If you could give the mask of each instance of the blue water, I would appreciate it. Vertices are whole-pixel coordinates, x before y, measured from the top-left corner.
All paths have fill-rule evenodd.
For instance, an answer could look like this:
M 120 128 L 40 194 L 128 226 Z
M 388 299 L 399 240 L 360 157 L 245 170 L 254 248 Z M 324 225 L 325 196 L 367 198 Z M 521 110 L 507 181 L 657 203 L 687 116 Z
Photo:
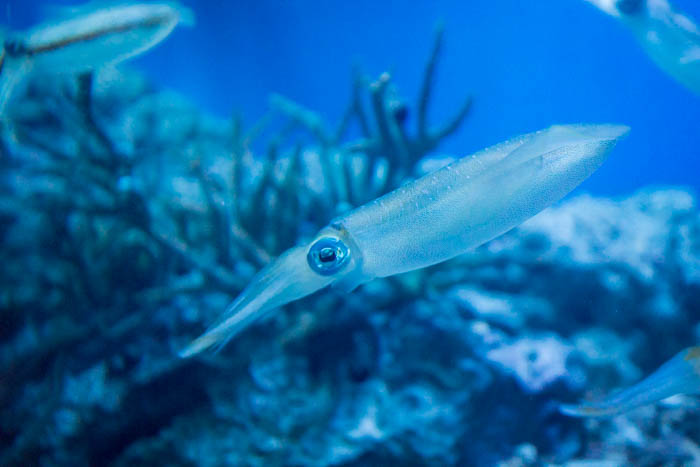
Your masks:
M 623 26 L 582 0 L 368 1 L 184 0 L 196 15 L 196 27 L 179 26 L 157 47 L 119 66 L 145 74 L 145 83 L 131 73 L 117 74 L 123 81 L 82 80 L 80 89 L 49 75 L 33 75 L 25 93 L 17 90 L 0 137 L 0 465 L 344 465 L 568 465 L 700 465 L 697 398 L 682 397 L 595 423 L 564 416 L 558 404 L 600 400 L 642 380 L 679 351 L 700 342 L 700 156 L 700 99 L 657 68 Z M 386 71 L 413 110 L 438 23 L 444 24 L 445 37 L 429 119 L 437 125 L 451 118 L 468 95 L 474 98 L 473 110 L 462 127 L 433 153 L 460 156 L 555 123 L 605 122 L 629 124 L 633 132 L 610 153 L 610 159 L 576 190 L 602 196 L 570 199 L 471 253 L 409 274 L 376 279 L 349 293 L 334 287 L 294 301 L 239 334 L 221 352 L 182 359 L 176 356 L 220 315 L 260 269 L 293 244 L 302 244 L 353 199 L 345 193 L 347 159 L 333 160 L 329 172 L 316 168 L 309 140 L 299 161 L 283 152 L 268 173 L 246 155 L 226 127 L 196 112 L 228 119 L 235 111 L 250 126 L 267 113 L 270 93 L 279 93 L 321 114 L 328 126 L 338 124 L 350 98 L 354 66 L 373 80 Z M 47 17 L 43 0 L 0 0 L 0 23 L 20 32 Z M 284 280 L 315 277 L 302 258 L 287 274 L 262 274 L 280 297 L 290 292 Z M 350 242 L 353 261 L 390 257 L 378 245 Z M 700 22 L 700 0 L 674 0 L 674 5 Z M 390 188 L 398 185 L 403 166 L 389 164 Z M 362 172 L 347 185 L 364 197 Z M 689 372 L 685 358 L 664 384 Z M 422 247 L 432 250 L 457 240 L 452 236 Z M 262 146 L 282 123 L 278 121 L 257 142 Z M 85 94 L 86 84 L 105 86 L 101 93 Z
M 463 155 L 514 136 L 560 122 L 619 122 L 631 125 L 633 132 L 600 171 L 579 189 L 609 196 L 623 194 L 648 185 L 685 185 L 700 188 L 700 99 L 669 78 L 650 61 L 627 30 L 582 0 L 497 1 L 467 1 L 378 2 L 371 0 L 325 2 L 262 0 L 254 2 L 186 2 L 196 13 L 197 26 L 191 29 L 179 28 L 168 40 L 129 65 L 146 72 L 155 82 L 185 94 L 211 112 L 225 117 L 238 110 L 251 122 L 264 113 L 270 92 L 280 93 L 322 113 L 331 122 L 339 121 L 350 94 L 352 66 L 358 64 L 371 78 L 388 69 L 404 98 L 414 102 L 436 24 L 443 20 L 447 33 L 432 115 L 434 122 L 444 121 L 467 94 L 475 97 L 473 112 L 463 129 L 440 148 L 442 152 Z M 43 14 L 40 0 L 5 0 L 3 21 L 18 29 L 34 23 Z M 676 7 L 700 21 L 700 1 L 675 0 Z

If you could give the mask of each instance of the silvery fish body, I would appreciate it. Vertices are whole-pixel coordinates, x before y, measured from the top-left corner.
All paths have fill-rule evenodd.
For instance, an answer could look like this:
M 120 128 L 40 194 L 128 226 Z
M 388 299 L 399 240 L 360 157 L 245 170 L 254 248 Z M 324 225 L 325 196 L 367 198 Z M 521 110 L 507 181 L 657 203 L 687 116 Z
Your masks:
M 459 255 L 509 230 L 562 198 L 598 168 L 619 139 L 627 133 L 628 127 L 616 125 L 557 125 L 545 130 L 518 137 L 457 161 L 441 169 L 426 175 L 331 222 L 310 244 L 289 249 L 259 273 L 212 328 L 181 352 L 183 357 L 192 355 L 212 346 L 219 345 L 276 307 L 308 295 L 332 283 L 348 291 L 367 281 L 429 266 Z
M 690 17 L 674 9 L 668 0 L 586 0 L 617 19 L 631 30 L 650 58 L 663 70 L 696 94 L 700 95 L 700 30 Z
M 6 40 L 0 61 L 0 105 L 4 105 L 16 85 L 30 73 L 54 74 L 63 73 L 81 73 L 124 61 L 149 49 L 167 37 L 179 22 L 191 22 L 192 14 L 175 3 L 144 3 L 107 6 L 75 12 L 73 16 L 38 26 L 29 31 Z

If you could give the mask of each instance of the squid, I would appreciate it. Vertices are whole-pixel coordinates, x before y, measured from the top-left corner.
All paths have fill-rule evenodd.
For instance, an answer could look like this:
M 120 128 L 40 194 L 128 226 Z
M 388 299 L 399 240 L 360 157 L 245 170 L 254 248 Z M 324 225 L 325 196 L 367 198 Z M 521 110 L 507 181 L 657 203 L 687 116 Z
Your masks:
M 622 390 L 598 402 L 592 403 L 584 403 L 576 405 L 564 404 L 560 405 L 560 410 L 563 414 L 575 417 L 604 417 L 617 415 L 641 406 L 650 404 L 678 394 L 700 394 L 700 345 L 686 349 L 678 353 L 649 376 L 633 386 Z
M 65 73 L 76 74 L 92 71 L 103 66 L 117 64 L 142 53 L 160 42 L 169 35 L 178 23 L 193 24 L 193 15 L 189 10 L 175 3 L 151 3 L 133 4 L 123 3 L 97 8 L 91 6 L 71 8 L 65 18 L 38 26 L 25 33 L 11 36 L 4 41 L 0 57 L 0 111 L 2 111 L 16 86 L 31 74 L 50 74 Z
M 608 14 L 616 18 L 629 28 L 650 58 L 664 71 L 696 94 L 700 96 L 700 30 L 691 18 L 674 9 L 667 0 L 586 0 Z
M 311 294 L 331 284 L 347 292 L 368 281 L 430 266 L 457 256 L 509 230 L 562 198 L 601 166 L 611 149 L 628 131 L 628 127 L 620 125 L 579 125 L 555 125 L 547 129 L 515 138 L 459 160 L 413 181 L 330 222 L 309 244 L 289 249 L 258 273 L 213 326 L 178 353 L 182 357 L 189 357 L 213 346 L 221 347 L 231 338 L 278 307 Z

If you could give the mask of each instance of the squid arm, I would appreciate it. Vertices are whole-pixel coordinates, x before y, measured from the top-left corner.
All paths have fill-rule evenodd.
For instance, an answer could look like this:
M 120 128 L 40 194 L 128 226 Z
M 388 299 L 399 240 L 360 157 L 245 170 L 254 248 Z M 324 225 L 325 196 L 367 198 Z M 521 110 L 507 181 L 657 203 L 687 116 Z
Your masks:
M 617 415 L 641 406 L 647 405 L 678 394 L 695 394 L 700 393 L 700 346 L 686 348 L 664 364 L 650 375 L 631 387 L 621 390 L 607 398 L 597 402 L 574 405 L 564 404 L 560 406 L 560 411 L 567 415 L 577 417 L 601 417 Z
M 348 291 L 377 277 L 384 277 L 433 265 L 457 256 L 509 230 L 563 197 L 598 168 L 619 139 L 628 132 L 628 127 L 617 125 L 561 125 L 518 137 L 462 159 L 403 186 L 335 220 L 320 232 L 310 244 L 290 249 L 261 271 L 212 327 L 180 352 L 180 356 L 189 357 L 213 346 L 219 346 L 273 309 L 308 295 L 331 284 Z

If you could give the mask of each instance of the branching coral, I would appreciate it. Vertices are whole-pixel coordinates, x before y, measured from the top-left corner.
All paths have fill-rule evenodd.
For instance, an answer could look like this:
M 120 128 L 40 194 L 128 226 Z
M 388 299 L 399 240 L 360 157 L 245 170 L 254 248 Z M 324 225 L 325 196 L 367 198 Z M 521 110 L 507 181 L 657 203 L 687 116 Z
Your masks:
M 236 131 L 238 138 L 233 155 L 233 199 L 238 222 L 250 235 L 246 239 L 257 238 L 270 255 L 274 255 L 293 245 L 300 235 L 309 235 L 313 229 L 302 232 L 294 231 L 307 220 L 317 228 L 327 223 L 337 213 L 375 198 L 396 187 L 411 174 L 416 163 L 459 127 L 469 113 L 472 101 L 468 98 L 454 117 L 435 131 L 428 127 L 427 116 L 443 34 L 440 27 L 424 71 L 423 82 L 417 104 L 417 128 L 415 136 L 407 131 L 406 105 L 395 97 L 389 74 L 385 73 L 371 83 L 356 71 L 350 101 L 341 121 L 331 132 L 318 114 L 279 95 L 270 96 L 272 110 L 288 118 L 288 124 L 270 140 L 259 175 L 248 181 L 254 186 L 251 190 L 239 177 L 257 172 L 250 169 L 250 157 L 246 154 L 252 138 Z M 298 126 L 313 136 L 311 147 L 296 146 L 281 155 L 280 145 Z M 354 121 L 362 132 L 360 139 L 344 140 L 345 136 Z M 368 94 L 372 112 L 365 109 L 363 94 Z M 274 232 L 274 239 L 265 238 L 265 232 Z
M 0 276 L 6 285 L 0 306 L 7 344 L 0 357 L 3 407 L 13 400 L 28 410 L 38 401 L 20 390 L 40 378 L 47 368 L 59 375 L 74 371 L 77 360 L 64 358 L 68 354 L 86 356 L 86 360 L 110 358 L 110 345 L 128 350 L 130 343 L 156 334 L 169 325 L 156 324 L 158 307 L 188 297 L 208 297 L 218 291 L 230 295 L 241 288 L 252 273 L 278 253 L 318 229 L 338 213 L 390 190 L 411 174 L 415 163 L 458 127 L 468 114 L 470 99 L 450 122 L 434 132 L 427 127 L 427 112 L 443 35 L 439 30 L 425 71 L 418 106 L 418 130 L 413 136 L 407 132 L 404 106 L 396 99 L 387 73 L 372 83 L 356 74 L 350 103 L 341 123 L 331 132 L 319 115 L 279 95 L 270 98 L 271 114 L 246 131 L 237 117 L 227 130 L 194 116 L 190 107 L 172 108 L 172 96 L 157 94 L 138 79 L 85 74 L 74 80 L 34 81 L 4 120 L 0 150 L 5 171 L 0 200 L 6 266 Z M 3 438 L 18 441 L 0 460 L 27 459 L 45 450 L 51 424 L 43 417 L 26 426 L 4 425 Z M 262 154 L 256 154 L 253 148 L 272 118 L 283 118 L 282 128 L 270 137 Z M 181 363 L 172 363 L 172 348 L 164 347 L 167 372 L 181 372 Z M 312 135 L 310 143 L 293 142 L 291 135 L 301 129 Z M 349 138 L 347 129 L 355 121 L 361 130 L 360 139 Z M 47 410 L 47 418 L 64 403 L 58 398 Z M 368 93 L 370 112 L 362 103 Z

